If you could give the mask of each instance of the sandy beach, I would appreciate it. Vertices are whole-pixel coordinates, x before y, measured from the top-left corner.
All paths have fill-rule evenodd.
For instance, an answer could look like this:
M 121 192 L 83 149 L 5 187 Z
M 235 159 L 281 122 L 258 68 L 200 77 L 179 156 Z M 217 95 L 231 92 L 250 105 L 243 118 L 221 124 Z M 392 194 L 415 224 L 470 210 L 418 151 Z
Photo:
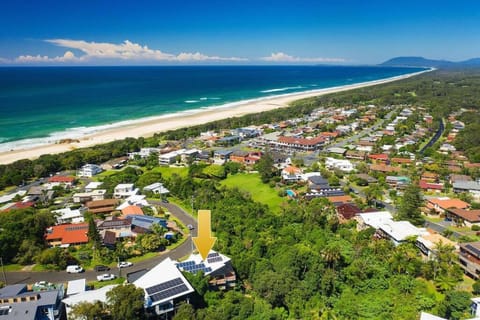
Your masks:
M 123 139 L 127 137 L 148 137 L 156 133 L 169 130 L 196 125 L 231 117 L 238 117 L 246 114 L 255 113 L 286 107 L 292 102 L 297 100 L 332 93 L 381 84 L 408 78 L 432 70 L 428 70 L 420 72 L 379 80 L 344 86 L 276 96 L 259 99 L 238 104 L 234 106 L 205 109 L 190 113 L 177 114 L 167 117 L 150 118 L 120 127 L 116 127 L 85 136 L 73 143 L 51 144 L 25 149 L 14 150 L 0 153 L 0 164 L 7 164 L 22 159 L 34 159 L 44 154 L 55 154 L 81 148 Z

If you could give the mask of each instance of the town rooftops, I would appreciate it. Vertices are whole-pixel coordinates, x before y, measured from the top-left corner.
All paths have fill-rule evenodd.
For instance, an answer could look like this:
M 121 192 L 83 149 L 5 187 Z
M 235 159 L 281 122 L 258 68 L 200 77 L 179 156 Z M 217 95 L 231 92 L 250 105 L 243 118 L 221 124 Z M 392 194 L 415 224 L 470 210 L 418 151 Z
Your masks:
M 338 196 L 333 196 L 327 197 L 327 198 L 331 203 L 336 204 L 352 202 L 353 200 L 351 196 L 347 195 L 342 195 Z
M 279 142 L 287 144 L 293 144 L 307 146 L 314 146 L 319 144 L 323 144 L 326 140 L 325 137 L 320 136 L 313 138 L 300 138 L 294 137 L 280 136 L 278 139 Z
M 138 206 L 132 205 L 130 205 L 125 208 L 122 209 L 122 215 L 144 215 L 142 208 Z
M 377 164 L 373 164 L 371 165 L 370 166 L 370 170 L 374 171 L 385 172 L 400 172 L 402 168 L 398 167 L 394 167 L 387 165 Z
M 377 229 L 382 225 L 388 222 L 393 220 L 393 218 L 390 212 L 386 211 L 375 211 L 377 212 L 360 213 L 359 216 L 362 219 L 364 223 L 365 224 L 374 228 Z
M 379 229 L 386 233 L 388 236 L 398 242 L 404 241 L 407 238 L 413 236 L 418 236 L 423 234 L 427 231 L 421 228 L 417 228 L 408 221 L 395 221 L 391 220 L 385 222 L 379 226 Z
M 419 187 L 422 189 L 440 190 L 443 190 L 444 185 L 440 183 L 431 183 L 427 181 L 423 180 L 420 180 L 419 183 Z
M 383 161 L 387 161 L 388 159 L 388 154 L 380 153 L 382 154 L 371 154 L 367 157 L 372 160 Z
M 476 181 L 461 181 L 453 183 L 453 188 L 456 189 L 469 190 L 480 191 L 480 183 L 479 183 Z

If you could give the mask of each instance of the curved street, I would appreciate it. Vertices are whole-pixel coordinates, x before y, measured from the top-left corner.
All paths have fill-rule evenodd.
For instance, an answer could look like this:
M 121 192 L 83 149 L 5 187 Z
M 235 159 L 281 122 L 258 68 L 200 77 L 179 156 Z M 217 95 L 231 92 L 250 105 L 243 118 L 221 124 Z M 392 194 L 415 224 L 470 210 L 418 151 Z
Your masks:
M 168 257 L 175 260 L 179 259 L 188 255 L 193 251 L 193 244 L 191 237 L 196 235 L 197 225 L 195 218 L 174 204 L 168 203 L 164 203 L 160 201 L 149 201 L 153 204 L 165 207 L 171 214 L 185 225 L 191 224 L 194 228 L 191 232 L 191 234 L 186 236 L 187 238 L 181 245 L 170 251 L 166 251 L 153 258 L 136 263 L 132 267 L 121 269 L 121 275 L 124 276 L 129 273 L 145 269 L 150 269 Z M 107 272 L 96 272 L 91 269 L 79 274 L 70 274 L 63 271 L 47 271 L 41 272 L 25 271 L 5 272 L 6 280 L 7 284 L 27 283 L 32 284 L 39 281 L 45 281 L 53 283 L 60 283 L 72 280 L 85 278 L 89 281 L 95 281 L 97 275 L 102 274 Z M 118 276 L 120 272 L 119 268 L 115 267 L 106 273 L 112 273 Z M 3 273 L 0 273 L 0 280 L 4 281 Z

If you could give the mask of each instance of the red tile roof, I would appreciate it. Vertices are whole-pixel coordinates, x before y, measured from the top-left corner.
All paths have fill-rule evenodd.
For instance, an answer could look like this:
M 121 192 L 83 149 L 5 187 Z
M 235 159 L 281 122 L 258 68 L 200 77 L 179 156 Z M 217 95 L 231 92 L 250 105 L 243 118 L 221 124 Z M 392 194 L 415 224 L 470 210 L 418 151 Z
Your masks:
M 419 183 L 419 187 L 422 189 L 440 190 L 443 190 L 443 184 L 433 183 L 428 182 L 424 180 L 420 180 Z
M 407 158 L 392 158 L 390 161 L 394 163 L 396 163 L 409 164 L 413 162 L 411 159 Z
M 53 183 L 53 182 L 64 183 L 73 183 L 75 179 L 74 177 L 68 176 L 64 176 L 57 175 L 50 177 L 48 180 L 48 182 Z
M 453 198 L 455 199 L 449 199 L 451 198 L 446 199 L 432 198 L 433 199 L 428 199 L 429 202 L 443 209 L 455 208 L 464 209 L 468 208 L 469 204 L 459 199 Z
M 63 244 L 75 244 L 86 243 L 88 242 L 88 238 L 87 234 L 88 230 L 88 223 L 83 223 L 81 224 L 67 224 L 54 226 L 48 229 L 45 237 L 47 241 L 52 242 L 59 241 Z
M 332 203 L 346 203 L 351 202 L 353 201 L 351 196 L 347 195 L 342 195 L 344 196 L 335 196 L 327 197 L 328 200 Z
M 380 154 L 370 154 L 368 157 L 369 159 L 383 161 L 387 161 L 388 159 L 388 154 L 384 154 L 382 153 Z
M 469 210 L 453 208 L 454 209 L 450 209 L 447 211 L 461 218 L 462 219 L 472 223 L 479 222 L 480 222 L 480 210 Z
M 370 170 L 374 171 L 387 172 L 397 172 L 401 171 L 401 168 L 397 167 L 393 167 L 388 165 L 378 164 L 379 165 L 374 164 L 370 166 Z
M 131 215 L 129 214 L 138 215 L 144 215 L 144 213 L 142 209 L 139 206 L 131 205 L 129 206 L 128 206 L 123 209 L 122 210 L 122 215 Z

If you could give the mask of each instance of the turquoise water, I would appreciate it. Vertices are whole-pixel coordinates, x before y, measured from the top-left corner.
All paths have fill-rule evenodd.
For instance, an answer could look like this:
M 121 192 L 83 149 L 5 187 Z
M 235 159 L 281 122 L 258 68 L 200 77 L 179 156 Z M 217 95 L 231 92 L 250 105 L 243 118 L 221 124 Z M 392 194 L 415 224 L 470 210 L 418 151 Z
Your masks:
M 116 125 L 120 122 L 233 103 L 244 100 L 325 88 L 382 79 L 423 70 L 419 68 L 373 67 L 286 66 L 196 66 L 194 67 L 42 67 L 0 68 L 0 151 L 27 147 L 44 143 L 54 142 L 60 138 L 74 138 L 101 129 L 97 126 Z

